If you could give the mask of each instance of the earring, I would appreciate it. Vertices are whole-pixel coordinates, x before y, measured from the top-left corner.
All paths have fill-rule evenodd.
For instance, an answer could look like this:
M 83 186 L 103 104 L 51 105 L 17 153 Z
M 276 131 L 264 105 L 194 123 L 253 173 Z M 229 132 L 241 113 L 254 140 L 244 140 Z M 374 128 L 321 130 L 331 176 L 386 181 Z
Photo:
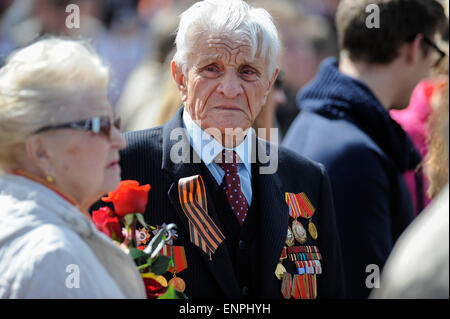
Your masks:
M 53 184 L 54 180 L 54 179 L 51 175 L 47 175 L 46 178 L 47 182 L 51 184 Z

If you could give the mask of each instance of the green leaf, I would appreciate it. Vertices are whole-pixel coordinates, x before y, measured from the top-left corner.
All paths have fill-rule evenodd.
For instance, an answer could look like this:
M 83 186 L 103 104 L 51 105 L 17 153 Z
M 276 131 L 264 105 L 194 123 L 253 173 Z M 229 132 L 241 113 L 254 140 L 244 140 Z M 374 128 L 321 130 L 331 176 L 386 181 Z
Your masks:
M 145 227 L 148 228 L 148 226 L 145 221 L 143 215 L 140 213 L 139 213 L 135 214 L 135 215 L 140 224 Z
M 147 254 L 143 252 L 143 251 L 133 247 L 132 246 L 129 250 L 129 253 L 133 259 L 138 259 L 136 258 L 147 256 Z
M 157 258 L 148 257 L 148 258 L 146 262 L 149 266 L 150 268 L 151 266 L 152 265 L 154 261 L 156 261 Z
M 157 298 L 158 299 L 179 299 L 177 295 L 176 291 L 173 286 L 169 285 L 168 288 L 165 293 Z
M 156 276 L 161 275 L 168 271 L 169 267 L 169 264 L 171 260 L 169 257 L 162 255 L 161 255 L 152 263 L 151 268 L 151 272 L 153 272 Z

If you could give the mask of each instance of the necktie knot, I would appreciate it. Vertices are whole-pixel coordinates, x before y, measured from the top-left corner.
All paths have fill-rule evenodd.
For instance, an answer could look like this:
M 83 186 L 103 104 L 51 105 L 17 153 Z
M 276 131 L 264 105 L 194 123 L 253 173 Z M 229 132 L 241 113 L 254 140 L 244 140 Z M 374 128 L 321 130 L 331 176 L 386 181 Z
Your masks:
M 227 150 L 224 149 L 222 152 L 222 162 L 217 164 L 226 172 L 224 173 L 234 173 L 238 171 L 238 168 L 239 158 L 235 151 Z

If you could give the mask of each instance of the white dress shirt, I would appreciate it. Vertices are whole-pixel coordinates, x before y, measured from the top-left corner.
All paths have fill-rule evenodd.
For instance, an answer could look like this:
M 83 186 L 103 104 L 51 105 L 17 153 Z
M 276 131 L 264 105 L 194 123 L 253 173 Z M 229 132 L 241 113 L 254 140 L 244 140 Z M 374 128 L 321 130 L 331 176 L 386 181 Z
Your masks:
M 200 128 L 192 119 L 189 113 L 184 108 L 183 113 L 183 123 L 192 148 L 199 156 L 211 173 L 219 185 L 221 184 L 225 173 L 223 169 L 213 160 L 221 153 L 223 149 L 232 150 L 228 148 L 226 148 L 209 134 Z M 253 128 L 250 128 L 244 140 L 239 145 L 232 149 L 237 154 L 242 162 L 238 166 L 238 174 L 240 179 L 241 189 L 250 207 L 252 198 L 251 167 L 251 158 L 252 142 L 255 137 Z

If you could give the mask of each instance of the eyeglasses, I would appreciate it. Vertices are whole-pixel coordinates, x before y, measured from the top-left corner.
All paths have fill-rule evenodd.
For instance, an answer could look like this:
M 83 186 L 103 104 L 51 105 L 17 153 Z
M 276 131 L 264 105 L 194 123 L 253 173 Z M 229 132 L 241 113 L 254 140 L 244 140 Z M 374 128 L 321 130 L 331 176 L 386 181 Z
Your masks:
M 439 56 L 436 61 L 433 67 L 438 67 L 441 62 L 446 55 L 446 53 L 439 48 L 435 43 L 428 38 L 424 36 L 423 40 L 425 44 L 426 44 L 435 50 Z
M 106 116 L 104 117 L 93 117 L 89 119 L 81 121 L 62 124 L 50 125 L 37 130 L 33 133 L 35 134 L 54 129 L 63 129 L 67 128 L 85 131 L 91 131 L 96 134 L 102 133 L 111 138 L 111 130 L 113 126 L 120 130 L 121 124 L 120 117 L 116 116 L 113 120 Z

